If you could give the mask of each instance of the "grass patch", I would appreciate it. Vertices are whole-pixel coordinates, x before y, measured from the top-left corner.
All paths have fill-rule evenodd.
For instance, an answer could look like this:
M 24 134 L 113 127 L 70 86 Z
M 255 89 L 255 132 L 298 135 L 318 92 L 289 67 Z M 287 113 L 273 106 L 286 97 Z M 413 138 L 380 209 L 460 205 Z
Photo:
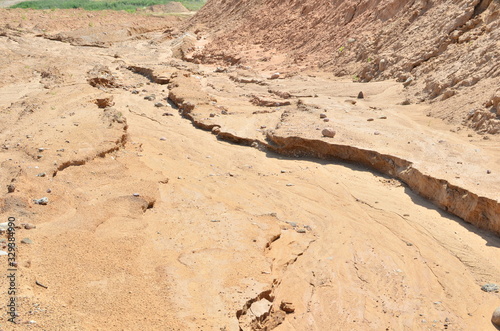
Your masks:
M 60 9 L 72 9 L 81 8 L 87 10 L 124 10 L 132 13 L 137 8 L 142 8 L 154 5 L 165 4 L 172 1 L 164 0 L 96 0 L 37 0 L 35 1 L 27 1 L 19 3 L 10 8 L 53 9 L 57 8 Z M 206 0 L 177 0 L 180 2 L 188 9 L 194 11 L 198 10 L 205 4 Z

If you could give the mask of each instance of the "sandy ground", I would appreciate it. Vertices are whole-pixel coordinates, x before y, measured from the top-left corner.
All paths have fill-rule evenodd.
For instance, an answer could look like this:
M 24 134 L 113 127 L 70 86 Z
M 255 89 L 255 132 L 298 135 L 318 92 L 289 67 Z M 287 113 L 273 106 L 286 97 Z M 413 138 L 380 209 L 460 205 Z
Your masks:
M 167 99 L 174 88 L 189 89 L 195 99 L 206 92 L 209 106 L 219 111 L 212 116 L 194 110 L 193 118 L 244 138 L 264 140 L 268 129 L 281 136 L 294 135 L 326 141 L 315 128 L 329 124 L 337 129 L 336 143 L 371 149 L 408 159 L 434 176 L 453 181 L 491 199 L 498 199 L 498 136 L 487 140 L 464 128 L 458 129 L 427 115 L 430 110 L 424 105 L 398 106 L 404 97 L 400 84 L 389 82 L 357 85 L 320 73 L 305 73 L 270 81 L 271 73 L 232 68 L 225 73 L 214 73 L 215 67 L 193 65 L 173 57 L 184 35 L 177 31 L 178 18 L 153 18 L 113 13 L 88 14 L 79 10 L 48 12 L 0 11 L 3 21 L 11 24 L 0 37 L 0 53 L 5 60 L 0 66 L 4 79 L 0 84 L 0 176 L 3 189 L 0 199 L 2 223 L 15 216 L 16 270 L 17 325 L 8 322 L 8 306 L 0 307 L 2 329 L 92 330 L 333 330 L 495 330 L 490 321 L 492 311 L 500 304 L 500 294 L 481 291 L 482 284 L 499 282 L 500 238 L 446 213 L 397 180 L 360 165 L 316 158 L 285 156 L 257 148 L 229 143 L 193 126 Z M 298 95 L 290 106 L 263 107 L 250 104 L 253 94 L 268 98 L 270 88 Z M 1 302 L 9 303 L 8 283 L 5 277 L 0 283 Z M 234 77 L 253 77 L 269 85 L 236 83 Z M 199 85 L 176 85 L 185 74 Z M 48 197 L 47 205 L 34 204 L 33 199 Z M 113 97 L 101 109 L 95 100 Z M 5 255 L 1 273 L 7 274 L 9 266 Z M 320 120 L 319 113 L 327 113 L 331 123 Z M 363 100 L 355 99 L 360 89 L 367 95 Z M 462 162 L 463 170 L 456 170 L 456 162 Z

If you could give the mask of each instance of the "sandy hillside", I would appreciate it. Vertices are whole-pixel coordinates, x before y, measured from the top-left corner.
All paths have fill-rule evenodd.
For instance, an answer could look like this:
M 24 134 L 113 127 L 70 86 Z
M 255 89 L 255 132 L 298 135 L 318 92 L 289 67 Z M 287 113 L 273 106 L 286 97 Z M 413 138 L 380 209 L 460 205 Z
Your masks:
M 453 111 L 446 102 L 412 101 L 418 85 L 407 87 L 389 77 L 377 76 L 369 82 L 353 82 L 331 70 L 291 63 L 286 44 L 265 52 L 243 41 L 245 34 L 235 35 L 237 48 L 226 48 L 222 57 L 214 45 L 231 27 L 232 22 L 244 22 L 249 3 L 230 11 L 233 2 L 213 1 L 193 20 L 111 12 L 0 10 L 0 73 L 0 182 L 0 223 L 16 218 L 10 235 L 3 230 L 3 251 L 8 252 L 7 241 L 15 243 L 16 262 L 9 265 L 6 256 L 0 256 L 3 275 L 14 274 L 15 295 L 9 294 L 9 278 L 0 282 L 0 300 L 6 303 L 15 296 L 17 325 L 10 322 L 9 307 L 0 305 L 0 326 L 6 330 L 371 330 L 495 330 L 490 317 L 500 301 L 495 285 L 500 283 L 499 135 L 475 130 L 460 122 L 443 120 L 439 114 Z M 221 5 L 220 25 L 204 24 Z M 327 127 L 336 132 L 333 138 L 322 133 Z M 479 16 L 492 14 L 490 7 Z

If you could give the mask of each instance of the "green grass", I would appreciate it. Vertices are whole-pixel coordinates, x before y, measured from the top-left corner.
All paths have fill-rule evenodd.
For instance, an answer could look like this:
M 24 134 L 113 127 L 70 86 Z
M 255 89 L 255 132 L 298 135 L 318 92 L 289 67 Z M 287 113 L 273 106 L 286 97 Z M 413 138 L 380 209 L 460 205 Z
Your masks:
M 44 9 L 53 9 L 57 8 L 62 9 L 70 9 L 81 8 L 87 10 L 123 10 L 131 12 L 135 11 L 136 8 L 141 8 L 159 4 L 165 4 L 172 1 L 166 0 L 106 0 L 102 1 L 88 0 L 38 0 L 34 1 L 27 1 L 19 3 L 10 8 L 21 8 Z M 205 4 L 206 0 L 177 0 L 180 2 L 189 10 L 198 10 Z

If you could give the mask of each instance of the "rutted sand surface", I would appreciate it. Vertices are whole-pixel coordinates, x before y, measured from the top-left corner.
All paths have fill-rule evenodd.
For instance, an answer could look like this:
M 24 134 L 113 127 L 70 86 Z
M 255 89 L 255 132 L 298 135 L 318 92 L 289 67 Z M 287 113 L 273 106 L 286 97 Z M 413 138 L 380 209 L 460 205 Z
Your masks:
M 64 34 L 63 42 L 34 35 L 30 22 L 21 29 L 9 27 L 0 39 L 0 55 L 9 60 L 0 65 L 7 78 L 0 84 L 0 132 L 2 188 L 0 210 L 3 219 L 14 215 L 20 223 L 36 224 L 36 230 L 17 229 L 18 252 L 19 322 L 37 321 L 16 326 L 6 323 L 5 307 L 1 307 L 3 329 L 94 330 L 246 330 L 264 328 L 280 330 L 433 330 L 494 330 L 489 317 L 500 301 L 498 293 L 485 293 L 479 288 L 486 283 L 499 283 L 500 239 L 436 208 L 397 181 L 358 165 L 309 158 L 287 157 L 219 140 L 209 133 L 196 128 L 166 101 L 178 77 L 193 78 L 199 86 L 188 86 L 192 103 L 207 93 L 206 107 L 193 109 L 194 119 L 247 138 L 264 140 L 267 128 L 322 140 L 315 126 L 325 126 L 318 113 L 326 111 L 337 131 L 336 143 L 361 145 L 412 159 L 434 175 L 453 177 L 465 186 L 480 181 L 476 192 L 494 199 L 498 176 L 497 135 L 486 141 L 470 131 L 449 132 L 450 126 L 427 116 L 425 106 L 400 106 L 400 85 L 391 82 L 362 85 L 367 98 L 357 101 L 358 86 L 316 73 L 316 78 L 303 74 L 274 81 L 265 79 L 272 73 L 249 73 L 245 69 L 236 76 L 256 76 L 270 86 L 236 83 L 228 77 L 235 73 L 214 73 L 214 67 L 192 65 L 171 57 L 183 35 L 176 33 L 178 19 L 150 18 L 137 30 L 137 16 L 116 14 L 113 28 L 104 25 L 87 30 L 96 17 L 78 17 L 79 30 L 71 32 L 72 21 L 48 24 L 44 35 Z M 285 90 L 298 96 L 289 107 L 258 107 L 250 103 L 253 94 L 262 93 L 268 99 L 269 89 Z M 96 77 L 96 65 L 109 67 L 108 87 L 92 88 L 87 79 Z M 253 300 L 265 305 L 268 298 L 274 307 L 259 322 L 252 321 L 258 307 Z M 172 84 L 157 84 L 136 68 L 149 68 Z M 114 105 L 101 110 L 93 101 L 112 96 Z M 2 11 L 5 18 L 17 24 L 22 11 Z M 432 144 L 452 157 L 433 160 Z M 5 278 L 0 285 L 1 301 L 8 302 Z M 31 199 L 49 197 L 48 205 L 35 205 Z M 68 21 L 82 11 L 61 11 Z M 454 174 L 456 161 L 464 164 L 468 170 Z M 480 146 L 480 158 L 468 153 Z M 7 193 L 7 184 L 15 184 L 15 192 Z M 19 244 L 27 236 L 33 244 Z M 289 110 L 289 121 L 281 115 Z M 155 101 L 143 99 L 155 94 Z M 306 110 L 296 104 L 300 98 Z M 354 106 L 344 100 L 357 100 Z

